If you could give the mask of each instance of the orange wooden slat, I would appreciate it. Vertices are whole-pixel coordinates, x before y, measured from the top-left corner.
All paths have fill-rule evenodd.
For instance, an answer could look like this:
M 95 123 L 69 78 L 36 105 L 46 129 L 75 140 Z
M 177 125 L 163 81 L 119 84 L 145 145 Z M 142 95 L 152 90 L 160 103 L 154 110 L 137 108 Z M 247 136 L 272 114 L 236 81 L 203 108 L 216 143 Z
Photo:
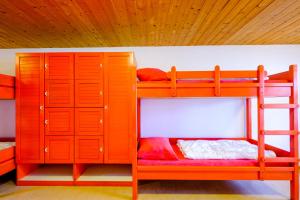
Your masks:
M 264 162 L 271 163 L 293 163 L 298 162 L 298 158 L 290 157 L 277 157 L 275 158 L 266 158 L 265 157 Z
M 300 106 L 296 104 L 262 104 L 261 107 L 267 109 L 272 109 L 272 108 L 277 109 L 281 109 L 292 108 L 296 108 Z
M 221 73 L 221 79 L 224 78 L 257 78 L 257 73 L 256 69 L 254 72 L 254 70 L 242 71 L 233 70 L 231 71 L 223 71 L 219 72 Z
M 266 130 L 262 131 L 263 134 L 268 135 L 296 135 L 297 133 L 297 131 L 281 130 Z

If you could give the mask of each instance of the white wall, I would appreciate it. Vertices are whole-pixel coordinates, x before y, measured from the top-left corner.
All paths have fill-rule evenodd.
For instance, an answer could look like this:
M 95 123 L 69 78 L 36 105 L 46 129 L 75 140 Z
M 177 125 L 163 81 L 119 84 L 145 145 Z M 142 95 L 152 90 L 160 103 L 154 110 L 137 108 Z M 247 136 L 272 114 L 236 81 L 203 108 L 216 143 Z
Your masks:
M 117 48 L 83 48 L 61 49 L 0 49 L 0 73 L 15 75 L 15 52 L 51 52 L 66 51 L 70 52 L 87 51 L 134 51 L 138 66 L 157 67 L 165 70 L 169 70 L 170 66 L 175 65 L 178 70 L 212 70 L 216 64 L 220 65 L 222 69 L 256 69 L 259 64 L 263 64 L 269 73 L 273 73 L 287 70 L 290 64 L 300 64 L 300 45 L 271 45 L 267 46 L 208 46 L 186 47 L 139 47 Z M 154 135 L 198 137 L 234 137 L 243 136 L 245 133 L 244 121 L 245 117 L 243 99 L 234 99 L 171 99 L 147 99 L 142 102 L 142 131 L 144 136 Z M 14 117 L 14 101 L 9 102 L 0 103 L 0 136 L 7 134 L 14 135 Z M 269 129 L 282 129 L 288 127 L 287 113 L 280 111 L 275 113 L 270 111 L 266 115 L 266 124 Z M 288 148 L 288 139 L 283 137 L 279 136 L 266 140 L 284 148 Z M 254 111 L 254 122 L 253 127 L 256 132 L 256 117 Z M 8 121 L 2 120 L 8 117 L 12 119 Z

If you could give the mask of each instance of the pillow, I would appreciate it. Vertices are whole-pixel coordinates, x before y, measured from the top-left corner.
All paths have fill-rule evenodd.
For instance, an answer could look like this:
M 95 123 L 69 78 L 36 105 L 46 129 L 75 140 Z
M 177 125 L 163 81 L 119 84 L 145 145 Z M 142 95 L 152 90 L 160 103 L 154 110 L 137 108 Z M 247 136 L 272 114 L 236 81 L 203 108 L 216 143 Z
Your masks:
M 167 73 L 159 69 L 155 68 L 142 68 L 137 70 L 137 76 L 140 81 L 162 81 L 169 80 L 168 76 L 167 78 Z
M 138 158 L 140 159 L 153 160 L 178 160 L 178 158 L 173 149 L 170 143 L 168 138 L 163 138 L 156 137 L 152 138 L 144 138 L 140 139 L 140 147 L 138 151 Z

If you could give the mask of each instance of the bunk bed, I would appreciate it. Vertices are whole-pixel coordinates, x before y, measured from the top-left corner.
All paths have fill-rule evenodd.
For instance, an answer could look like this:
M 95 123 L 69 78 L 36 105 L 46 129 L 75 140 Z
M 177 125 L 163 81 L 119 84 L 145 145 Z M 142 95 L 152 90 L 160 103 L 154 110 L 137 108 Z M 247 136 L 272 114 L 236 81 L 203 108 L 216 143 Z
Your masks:
M 13 138 L 1 138 L 0 136 L 0 176 L 5 174 L 15 169 L 15 139 Z M 7 75 L 4 75 L 0 74 L 0 100 L 11 100 L 15 99 L 15 77 Z
M 286 180 L 290 181 L 290 191 L 291 199 L 295 200 L 299 199 L 298 137 L 298 108 L 297 65 L 291 65 L 288 71 L 271 75 L 267 75 L 267 73 L 261 64 L 257 70 L 247 71 L 221 71 L 219 65 L 212 71 L 177 71 L 175 67 L 172 67 L 170 72 L 166 73 L 166 78 L 156 81 L 137 81 L 137 133 L 134 139 L 134 144 L 137 148 L 133 151 L 133 199 L 137 199 L 138 195 L 138 181 L 141 180 L 248 180 Z M 233 138 L 230 140 L 245 140 L 257 147 L 257 159 L 236 159 L 232 160 L 212 159 L 191 160 L 184 157 L 178 148 L 176 144 L 179 138 L 170 138 L 169 141 L 178 159 L 176 160 L 149 160 L 138 158 L 140 144 L 142 140 L 140 132 L 140 102 L 142 98 L 164 98 L 167 97 L 241 97 L 246 99 L 246 121 L 247 133 L 245 138 Z M 290 126 L 290 130 L 265 130 L 264 121 L 264 113 L 266 109 L 289 109 Z M 286 135 L 290 137 L 290 151 L 286 151 L 282 149 L 266 144 L 265 143 L 265 135 Z M 257 98 L 258 124 L 258 140 L 252 138 L 251 98 Z M 265 97 L 289 97 L 289 102 L 285 104 L 269 104 L 265 103 Z M 276 153 L 276 157 L 265 157 L 265 150 L 271 150 Z M 205 140 L 218 140 L 223 138 L 210 138 Z M 188 140 L 206 139 L 204 138 L 193 138 Z

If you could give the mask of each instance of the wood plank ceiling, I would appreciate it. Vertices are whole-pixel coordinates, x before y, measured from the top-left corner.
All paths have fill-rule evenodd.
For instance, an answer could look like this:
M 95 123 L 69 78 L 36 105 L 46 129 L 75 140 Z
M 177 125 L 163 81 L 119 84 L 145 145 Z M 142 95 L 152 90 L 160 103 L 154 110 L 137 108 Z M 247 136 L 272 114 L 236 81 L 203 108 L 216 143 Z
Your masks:
M 294 0 L 0 0 L 0 48 L 31 48 L 54 47 L 90 47 L 113 46 L 163 46 L 210 45 L 247 44 L 300 44 L 300 0 Z

